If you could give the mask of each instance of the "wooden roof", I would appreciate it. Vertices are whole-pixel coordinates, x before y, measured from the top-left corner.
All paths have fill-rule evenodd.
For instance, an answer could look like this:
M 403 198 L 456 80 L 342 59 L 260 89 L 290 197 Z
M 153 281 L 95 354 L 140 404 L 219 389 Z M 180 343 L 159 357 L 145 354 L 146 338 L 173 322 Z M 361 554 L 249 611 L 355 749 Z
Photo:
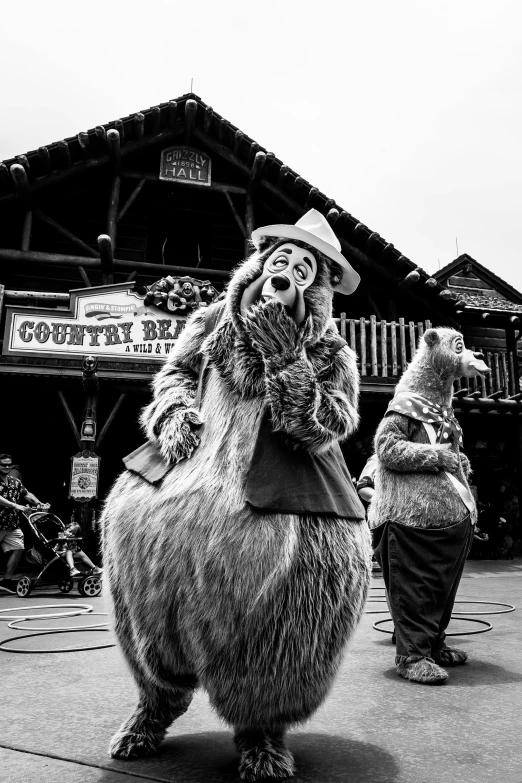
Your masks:
M 27 187 L 34 193 L 100 166 L 114 165 L 115 156 L 124 163 L 127 155 L 148 147 L 166 145 L 179 135 L 200 143 L 235 166 L 245 177 L 246 185 L 253 180 L 284 208 L 292 211 L 296 219 L 313 206 L 326 216 L 340 240 L 343 249 L 361 270 L 365 267 L 378 272 L 394 289 L 394 285 L 427 303 L 444 318 L 451 319 L 456 303 L 433 278 L 378 234 L 340 206 L 202 101 L 197 95 L 190 93 L 178 98 L 39 148 L 0 163 L 0 203 L 27 197 Z
M 454 291 L 465 306 L 466 311 L 490 312 L 501 314 L 522 314 L 522 293 L 517 290 L 467 254 L 463 254 L 433 275 L 438 282 Z

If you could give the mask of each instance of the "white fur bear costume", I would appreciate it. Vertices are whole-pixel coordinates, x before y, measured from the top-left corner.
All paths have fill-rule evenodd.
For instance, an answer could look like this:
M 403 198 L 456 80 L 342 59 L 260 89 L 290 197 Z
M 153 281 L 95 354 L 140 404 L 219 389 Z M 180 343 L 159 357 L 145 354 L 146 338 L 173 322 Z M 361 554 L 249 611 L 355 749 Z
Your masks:
M 147 435 L 175 465 L 157 486 L 128 471 L 120 476 L 108 497 L 102 518 L 104 561 L 113 603 L 117 636 L 139 688 L 139 705 L 112 740 L 110 753 L 117 758 L 130 758 L 156 752 L 170 723 L 188 708 L 195 688 L 202 685 L 218 714 L 234 728 L 242 778 L 287 777 L 294 772 L 293 758 L 283 743 L 286 728 L 308 718 L 327 696 L 346 643 L 362 615 L 370 575 L 371 544 L 365 519 L 337 446 L 357 428 L 358 373 L 353 352 L 340 340 L 330 312 L 334 287 L 350 294 L 359 278 L 335 247 L 337 240 L 323 217 L 313 210 L 294 226 L 271 226 L 254 233 L 257 251 L 233 274 L 220 323 L 205 340 L 205 309 L 198 310 L 189 320 L 174 351 L 154 379 L 154 398 L 141 417 Z M 280 466 L 289 485 L 300 460 L 324 479 L 324 490 L 298 483 L 288 501 L 271 464 L 273 448 L 287 450 Z M 200 410 L 193 408 L 202 354 L 210 359 Z M 312 218 L 319 227 L 307 230 Z

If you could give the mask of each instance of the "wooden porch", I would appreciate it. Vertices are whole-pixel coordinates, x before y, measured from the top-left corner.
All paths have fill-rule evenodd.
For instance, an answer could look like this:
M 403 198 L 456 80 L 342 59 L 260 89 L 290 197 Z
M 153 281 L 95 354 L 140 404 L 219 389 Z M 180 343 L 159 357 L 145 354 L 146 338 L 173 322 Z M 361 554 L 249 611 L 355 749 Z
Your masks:
M 400 318 L 396 321 L 379 320 L 373 315 L 368 318 L 351 319 L 346 317 L 346 313 L 341 313 L 340 318 L 335 319 L 341 335 L 356 353 L 363 389 L 370 387 L 393 387 L 413 358 L 419 339 L 432 324 L 429 320 L 417 322 L 410 321 Z M 462 379 L 454 384 L 456 397 L 471 397 L 475 399 L 508 399 L 514 401 L 522 400 L 518 371 L 518 357 L 513 351 L 484 351 L 479 345 L 466 347 L 484 353 L 484 358 L 491 371 L 490 375 L 485 378 Z

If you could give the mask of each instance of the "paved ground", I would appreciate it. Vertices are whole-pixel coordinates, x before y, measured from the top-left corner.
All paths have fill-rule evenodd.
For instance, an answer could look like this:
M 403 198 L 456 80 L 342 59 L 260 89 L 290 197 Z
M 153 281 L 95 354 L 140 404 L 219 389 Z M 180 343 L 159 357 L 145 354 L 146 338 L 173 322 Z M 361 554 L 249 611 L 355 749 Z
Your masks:
M 329 699 L 308 724 L 288 736 L 298 767 L 296 783 L 443 783 L 522 783 L 522 756 L 520 736 L 522 710 L 522 558 L 511 561 L 468 561 L 458 600 L 500 601 L 517 605 L 517 612 L 489 617 L 495 628 L 489 633 L 458 638 L 458 645 L 470 652 L 470 664 L 451 671 L 451 679 L 441 687 L 420 686 L 402 680 L 395 675 L 390 637 L 372 630 L 372 622 L 387 615 L 366 615 L 350 648 Z M 2 733 L 0 739 L 0 780 L 4 783 L 135 783 L 139 780 L 192 783 L 230 783 L 237 780 L 237 759 L 229 731 L 213 714 L 203 693 L 198 693 L 188 713 L 175 724 L 157 757 L 128 763 L 113 761 L 106 755 L 107 741 L 133 706 L 135 688 L 116 647 L 82 652 L 22 654 L 0 652 Z M 103 598 L 84 599 L 75 594 L 37 593 L 27 600 L 0 594 L 0 609 L 15 607 L 26 613 L 31 605 L 50 603 L 90 603 L 98 613 L 104 611 Z M 104 643 L 112 639 L 110 631 L 22 638 L 17 645 L 26 649 Z M 25 623 L 28 627 L 103 622 L 103 616 Z M 10 629 L 5 621 L 0 623 L 0 640 L 29 632 Z M 450 630 L 471 630 L 480 626 L 456 620 Z M 472 604 L 462 604 L 458 610 L 489 609 Z M 383 608 L 377 603 L 370 603 L 367 611 Z M 372 582 L 377 587 L 383 582 L 376 576 Z

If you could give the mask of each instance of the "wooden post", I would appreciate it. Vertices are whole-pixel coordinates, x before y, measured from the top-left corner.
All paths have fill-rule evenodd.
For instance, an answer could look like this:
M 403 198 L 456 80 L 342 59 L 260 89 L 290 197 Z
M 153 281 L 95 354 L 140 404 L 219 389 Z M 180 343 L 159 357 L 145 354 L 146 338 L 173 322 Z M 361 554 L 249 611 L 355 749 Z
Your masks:
M 351 349 L 356 353 L 356 340 L 355 323 L 356 323 L 354 319 L 350 319 L 349 322 L 350 341 L 349 339 Z
M 405 330 L 405 325 L 404 318 L 399 318 L 399 330 L 400 340 L 401 362 L 401 369 L 403 373 L 406 370 L 407 364 L 406 343 Z
M 144 129 L 145 117 L 143 113 L 139 112 L 133 116 L 134 124 L 134 132 L 136 140 L 141 140 L 144 135 Z
M 346 340 L 346 313 L 342 312 L 340 315 L 340 335 L 342 339 Z
M 53 169 L 49 151 L 46 145 L 38 148 L 37 152 L 39 160 L 45 174 L 50 174 Z
M 409 323 L 409 331 L 410 353 L 410 360 L 412 360 L 414 356 L 416 351 L 415 328 L 415 324 L 412 320 Z
M 24 205 L 28 210 L 31 206 L 32 198 L 31 191 L 25 169 L 21 164 L 15 163 L 10 166 L 10 171 L 15 187 L 17 194 Z
M 190 144 L 192 133 L 195 123 L 198 105 L 196 101 L 192 99 L 188 99 L 185 104 L 185 143 Z
M 376 319 L 376 315 L 370 315 L 370 341 L 371 363 L 371 376 L 378 376 L 377 359 L 377 346 Z
M 139 182 L 134 189 L 122 208 L 121 209 L 118 214 L 116 220 L 117 223 L 121 221 L 121 220 L 128 210 L 130 208 L 141 192 L 147 181 L 144 177 Z
M 112 247 L 116 248 L 117 226 L 121 185 L 121 178 L 117 173 L 114 177 L 111 189 L 108 212 L 107 225 L 107 233 L 111 240 Z
M 244 249 L 245 259 L 248 255 L 249 251 L 249 241 L 254 229 L 254 207 L 252 193 L 249 191 L 246 196 L 245 217 L 245 225 L 244 229 L 245 235 Z M 228 193 L 226 194 L 230 203 L 231 199 Z
M 392 368 L 392 376 L 398 376 L 397 350 L 397 342 L 396 325 L 396 321 L 392 320 L 390 325 L 391 339 Z
M 40 209 L 35 209 L 34 214 L 38 219 L 65 237 L 88 255 L 95 258 L 99 257 L 97 252 L 90 246 L 66 228 L 53 219 Z
M 85 356 L 82 363 L 82 380 L 85 396 L 85 404 L 80 435 L 80 447 L 83 452 L 94 453 L 94 447 L 96 440 L 96 429 L 99 382 L 97 374 L 98 359 L 92 356 Z M 92 515 L 91 501 L 80 503 L 79 522 L 82 536 L 88 543 L 88 552 L 93 550 L 94 538 L 91 525 Z
M 115 129 L 110 129 L 107 133 L 107 141 L 109 150 L 109 154 L 111 159 L 114 171 L 118 173 L 121 166 L 121 145 L 119 132 Z
M 360 318 L 360 350 L 361 372 L 361 376 L 366 376 L 366 323 L 365 318 Z
M 22 233 L 21 250 L 24 251 L 30 251 L 30 246 L 33 221 L 33 211 L 29 210 L 25 213 L 23 229 Z
M 102 285 L 108 285 L 113 283 L 114 272 L 113 257 L 113 249 L 110 236 L 103 234 L 98 237 L 98 244 L 100 255 L 102 274 Z
M 388 377 L 387 364 L 387 324 L 386 320 L 381 320 L 381 377 Z

